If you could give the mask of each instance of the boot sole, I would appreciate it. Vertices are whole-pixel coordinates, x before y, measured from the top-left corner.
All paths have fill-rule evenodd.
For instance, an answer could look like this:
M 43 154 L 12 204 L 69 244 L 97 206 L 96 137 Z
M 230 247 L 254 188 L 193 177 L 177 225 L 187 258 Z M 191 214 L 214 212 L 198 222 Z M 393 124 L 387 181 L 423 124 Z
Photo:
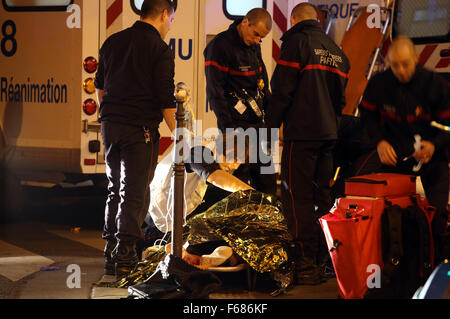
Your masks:
M 309 285 L 313 286 L 323 284 L 321 283 L 325 283 L 324 282 L 320 280 L 316 281 L 308 281 L 302 280 L 304 281 L 297 281 L 297 285 Z
M 116 273 L 115 268 L 115 264 L 111 262 L 105 262 L 104 267 L 104 275 L 113 276 L 115 276 Z
M 296 278 L 296 283 L 299 285 L 317 285 L 321 284 L 325 282 L 324 279 L 319 276 L 313 276 L 315 277 L 305 278 Z
M 116 275 L 115 270 L 105 269 L 104 270 L 104 275 L 113 276 L 115 276 Z

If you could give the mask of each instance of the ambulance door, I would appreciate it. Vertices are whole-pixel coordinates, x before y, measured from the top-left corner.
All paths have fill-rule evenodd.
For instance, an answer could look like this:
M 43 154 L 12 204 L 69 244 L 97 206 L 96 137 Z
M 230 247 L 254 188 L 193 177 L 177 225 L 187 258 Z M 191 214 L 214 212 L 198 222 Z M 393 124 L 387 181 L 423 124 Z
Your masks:
M 82 79 L 82 28 L 76 23 L 81 16 L 75 16 L 75 23 L 67 18 L 73 13 L 65 11 L 70 4 L 81 5 L 81 1 L 65 0 L 55 0 L 51 2 L 3 0 L 0 6 L 0 36 L 1 40 L 0 63 L 0 120 L 8 152 L 6 157 L 8 168 L 27 172 L 27 178 L 39 171 L 80 172 L 80 114 L 82 110 L 81 101 Z
M 200 0 L 192 0 L 188 1 L 178 1 L 174 19 L 169 32 L 165 40 L 173 52 L 175 59 L 175 85 L 181 82 L 186 84 L 190 89 L 190 99 L 188 103 L 195 120 L 199 120 L 199 115 L 196 109 L 199 102 L 198 85 L 198 77 L 202 69 L 198 64 L 199 62 L 198 57 L 201 52 L 199 48 L 199 22 Z M 169 131 L 165 123 L 164 128 L 168 133 Z
M 80 82 L 82 86 L 81 98 L 82 102 L 79 107 L 81 115 L 82 126 L 81 133 L 80 164 L 82 169 L 82 173 L 86 174 L 105 173 L 106 169 L 104 154 L 104 147 L 102 141 L 99 119 L 99 107 L 96 96 L 94 83 L 98 60 L 98 54 L 101 44 L 99 40 L 101 27 L 100 22 L 100 5 L 105 1 L 92 1 L 84 0 L 80 9 L 82 16 L 81 24 L 82 32 L 82 49 L 80 61 L 77 63 L 83 66 Z

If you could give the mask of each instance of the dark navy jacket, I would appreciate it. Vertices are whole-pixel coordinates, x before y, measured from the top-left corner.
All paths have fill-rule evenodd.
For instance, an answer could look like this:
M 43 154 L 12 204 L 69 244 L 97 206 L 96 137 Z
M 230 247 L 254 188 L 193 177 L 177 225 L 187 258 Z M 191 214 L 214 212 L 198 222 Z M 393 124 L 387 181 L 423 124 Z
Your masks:
M 435 128 L 430 125 L 432 120 L 442 124 L 450 125 L 450 90 L 449 83 L 437 73 L 428 70 L 418 65 L 410 82 L 404 84 L 398 81 L 390 69 L 377 74 L 370 79 L 359 107 L 361 118 L 361 122 L 366 131 L 369 147 L 375 148 L 380 140 L 387 140 L 394 148 L 399 158 L 409 157 L 414 151 L 414 135 L 419 134 L 423 140 L 433 141 L 437 151 L 444 151 L 449 145 L 450 133 Z
M 284 139 L 288 141 L 305 140 L 333 140 L 338 138 L 338 119 L 345 104 L 345 92 L 350 66 L 348 59 L 341 49 L 327 36 L 318 22 L 314 20 L 305 20 L 295 25 L 283 35 L 280 56 L 271 81 L 272 96 L 270 106 L 266 114 L 266 118 L 269 127 L 278 128 L 284 123 Z
M 218 120 L 218 128 L 224 131 L 225 128 L 234 128 L 241 127 L 245 129 L 249 127 L 256 127 L 262 123 L 251 108 L 247 106 L 246 110 L 241 114 L 234 108 L 238 100 L 231 95 L 234 93 L 240 97 L 243 88 L 254 98 L 257 93 L 257 81 L 261 78 L 265 82 L 264 93 L 265 97 L 263 101 L 259 106 L 260 110 L 265 110 L 270 93 L 268 89 L 269 84 L 266 69 L 261 54 L 261 49 L 260 45 L 247 46 L 240 37 L 237 30 L 237 25 L 241 24 L 242 18 L 230 25 L 229 29 L 218 34 L 207 46 L 204 51 L 205 63 L 205 70 L 207 85 L 207 99 Z
M 140 126 L 146 126 L 152 129 L 158 129 L 159 123 L 163 120 L 162 109 L 175 107 L 174 89 L 174 58 L 169 46 L 162 40 L 158 31 L 151 25 L 138 20 L 133 26 L 110 36 L 101 47 L 99 54 L 99 64 L 95 80 L 95 87 L 105 91 L 100 108 L 101 120 Z

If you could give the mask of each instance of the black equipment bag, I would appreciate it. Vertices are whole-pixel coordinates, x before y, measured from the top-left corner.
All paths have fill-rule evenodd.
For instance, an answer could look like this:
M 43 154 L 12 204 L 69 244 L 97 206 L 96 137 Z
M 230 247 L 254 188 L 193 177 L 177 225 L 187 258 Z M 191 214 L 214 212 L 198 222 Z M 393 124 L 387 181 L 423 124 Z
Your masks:
M 415 293 L 426 281 L 433 270 L 434 248 L 431 226 L 431 220 L 428 219 L 425 213 L 417 204 L 417 200 L 412 197 L 414 205 L 403 208 L 397 205 L 388 205 L 385 210 L 381 218 L 382 234 L 382 251 L 384 267 L 381 273 L 381 288 L 370 288 L 364 298 L 369 298 L 404 299 L 413 297 Z M 431 206 L 426 209 L 433 209 Z
M 187 293 L 176 280 L 175 278 L 171 278 L 166 280 L 149 282 L 135 285 L 129 287 L 128 290 L 130 294 L 128 298 L 131 299 L 184 299 L 188 295 Z
M 130 294 L 128 299 L 207 299 L 211 293 L 221 287 L 222 283 L 219 277 L 210 271 L 200 269 L 184 261 L 182 258 L 169 254 L 160 262 L 156 271 L 145 283 L 128 287 Z

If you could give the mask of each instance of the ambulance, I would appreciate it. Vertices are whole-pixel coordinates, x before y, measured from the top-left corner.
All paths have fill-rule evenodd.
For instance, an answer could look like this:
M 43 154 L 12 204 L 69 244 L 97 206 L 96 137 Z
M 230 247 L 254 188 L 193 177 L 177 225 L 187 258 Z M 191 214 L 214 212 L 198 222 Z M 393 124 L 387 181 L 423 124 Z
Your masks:
M 139 17 L 139 11 L 143 0 L 2 0 L 0 6 L 0 155 L 7 174 L 23 184 L 30 183 L 50 185 L 68 181 L 76 175 L 76 180 L 104 177 L 105 163 L 98 119 L 99 106 L 96 99 L 94 83 L 99 48 L 108 36 L 132 25 Z M 182 0 L 177 2 L 175 18 L 170 31 L 165 40 L 172 49 L 175 60 L 175 83 L 184 82 L 190 87 L 190 102 L 196 119 L 202 121 L 197 135 L 216 125 L 216 119 L 206 100 L 203 50 L 209 41 L 220 32 L 226 30 L 235 18 L 243 16 L 250 8 L 265 7 L 273 17 L 273 29 L 262 42 L 262 54 L 270 77 L 275 67 L 281 45 L 280 38 L 290 26 L 289 15 L 294 5 L 306 1 L 290 0 Z M 450 5 L 448 0 L 347 0 L 309 0 L 323 12 L 322 23 L 329 34 L 339 45 L 349 27 L 349 22 L 359 8 L 371 5 L 390 8 L 391 19 L 384 41 L 393 35 L 402 34 L 412 37 L 420 57 L 420 63 L 439 72 L 450 73 L 450 54 L 449 25 Z M 165 123 L 161 123 L 160 155 L 164 156 L 172 142 L 171 135 Z M 364 45 L 363 34 L 360 45 Z

